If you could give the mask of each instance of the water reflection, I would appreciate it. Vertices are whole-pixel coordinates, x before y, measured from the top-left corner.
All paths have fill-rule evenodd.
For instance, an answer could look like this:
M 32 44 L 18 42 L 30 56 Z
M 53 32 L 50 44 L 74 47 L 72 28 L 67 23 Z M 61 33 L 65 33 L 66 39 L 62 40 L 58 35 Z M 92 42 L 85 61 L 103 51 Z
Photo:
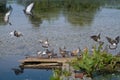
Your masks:
M 101 2 L 98 1 L 97 3 L 96 1 L 91 3 L 92 2 L 88 0 L 84 1 L 76 0 L 75 1 L 71 0 L 58 0 L 60 1 L 56 0 L 52 1 L 54 0 L 49 1 L 51 0 L 40 0 L 42 1 L 36 0 L 35 3 L 35 5 L 33 11 L 36 16 L 37 17 L 41 17 L 41 20 L 39 19 L 40 22 L 45 19 L 50 20 L 53 18 L 55 18 L 59 17 L 59 14 L 64 14 L 66 18 L 71 24 L 76 25 L 90 25 L 92 22 L 96 13 L 99 9 L 101 5 Z M 21 3 L 18 4 L 26 5 L 28 5 L 23 3 L 25 1 L 21 0 L 19 0 L 17 1 Z M 31 22 L 34 23 L 36 23 L 32 21 L 39 21 L 35 19 L 31 19 Z M 29 3 L 33 0 L 28 0 L 30 1 L 26 1 L 25 3 Z
M 0 0 L 0 13 L 1 13 L 5 12 L 6 8 L 6 2 L 8 1 L 4 0 Z
M 85 25 L 90 25 L 92 22 L 96 13 L 100 8 L 101 4 L 99 3 L 102 3 L 98 1 L 97 3 L 93 1 L 92 3 L 89 1 L 88 0 L 84 2 L 84 1 L 77 0 L 73 2 L 72 1 L 73 0 L 70 0 L 70 1 L 67 5 L 67 1 L 66 0 L 65 5 L 64 12 L 67 19 L 71 24 L 84 26 Z
M 34 12 L 40 15 L 43 14 L 43 16 L 46 16 L 46 18 L 50 19 L 48 18 L 58 17 L 58 15 L 62 13 L 63 14 L 64 14 L 69 23 L 73 24 L 74 25 L 86 25 L 86 24 L 88 25 L 92 23 L 92 21 L 94 18 L 95 13 L 96 13 L 100 6 L 100 5 L 99 1 L 98 3 L 89 3 L 91 2 L 87 0 L 86 2 L 78 0 L 73 1 L 73 0 L 57 1 L 50 1 L 49 3 L 49 0 L 44 0 L 46 1 L 37 2 L 37 3 L 34 8 Z M 55 15 L 52 16 L 50 15 L 51 13 Z M 45 17 L 42 17 L 43 20 Z M 44 14 L 47 13 L 49 14 Z
M 29 20 L 34 27 L 39 27 L 41 25 L 39 24 L 43 24 L 42 23 L 41 17 L 37 16 L 32 16 L 34 17 L 31 16 L 30 15 Z
M 18 68 L 12 68 L 13 72 L 14 70 L 15 75 L 19 75 L 23 73 L 24 72 L 24 68 L 19 66 Z
M 109 2 L 106 0 L 107 1 L 101 0 L 102 1 L 98 0 L 97 0 L 92 2 L 88 0 L 82 1 L 78 0 L 72 1 L 74 0 L 58 0 L 60 1 L 54 0 L 36 0 L 33 2 L 35 2 L 34 10 L 33 11 L 36 17 L 32 18 L 30 17 L 29 19 L 33 25 L 33 26 L 37 26 L 38 27 L 42 22 L 42 20 L 46 20 L 44 19 L 50 20 L 54 18 L 55 18 L 59 17 L 59 14 L 64 14 L 69 23 L 73 24 L 74 25 L 80 25 L 82 26 L 87 25 L 91 25 L 97 12 L 100 10 L 101 6 L 112 7 L 120 9 L 119 8 L 119 0 L 117 2 L 113 0 L 109 1 Z M 34 1 L 33 0 L 17 0 L 17 3 L 24 6 L 24 7 L 30 3 Z M 1 3 L 0 9 L 1 9 L 0 11 L 5 12 L 7 8 L 6 9 L 6 5 L 7 1 L 5 0 Z M 2 23 L 3 23 L 1 19 L 0 21 Z
M 5 0 L 1 0 L 0 3 L 0 24 L 2 24 L 3 26 L 4 20 L 4 16 L 7 10 L 8 10 L 7 5 L 7 1 Z

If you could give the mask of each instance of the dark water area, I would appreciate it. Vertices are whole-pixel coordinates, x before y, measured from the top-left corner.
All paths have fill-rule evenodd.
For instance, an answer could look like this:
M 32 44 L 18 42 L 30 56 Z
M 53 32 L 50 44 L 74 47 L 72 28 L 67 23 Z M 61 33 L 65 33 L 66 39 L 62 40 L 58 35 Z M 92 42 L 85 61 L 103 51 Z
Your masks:
M 18 64 L 18 60 L 22 59 L 22 56 L 20 59 L 20 56 L 14 55 L 10 56 L 12 55 L 9 55 L 5 56 L 6 57 L 0 59 L 0 66 L 1 64 L 0 69 L 0 80 L 49 80 L 50 76 L 52 75 L 52 71 L 51 70 L 47 70 L 43 69 L 45 70 L 35 69 L 24 69 L 24 72 L 20 74 L 16 75 L 12 69 L 14 68 L 18 68 L 19 62 Z
M 105 37 L 108 36 L 112 38 L 115 38 L 116 36 L 120 36 L 120 0 L 89 0 L 60 0 L 0 0 L 0 80 L 49 80 L 49 79 L 52 74 L 52 70 L 48 70 L 32 69 L 25 69 L 23 73 L 19 75 L 15 75 L 11 68 L 15 68 L 19 66 L 19 60 L 24 59 L 26 55 L 29 55 L 36 56 L 37 51 L 41 50 L 45 50 L 40 46 L 39 40 L 44 40 L 48 39 L 52 48 L 54 48 L 55 52 L 58 53 L 59 49 L 59 47 L 63 47 L 66 46 L 67 50 L 71 50 L 75 49 L 79 47 L 84 50 L 84 47 L 88 47 L 90 51 L 93 45 L 99 45 L 89 37 L 92 35 L 101 33 L 101 40 L 105 42 L 104 46 L 105 45 L 109 44 Z M 33 9 L 33 14 L 36 16 L 33 18 L 30 16 L 24 14 L 23 10 L 25 6 L 32 2 L 33 1 L 34 1 L 35 5 Z M 11 5 L 13 9 L 9 19 L 12 24 L 13 25 L 5 24 L 3 20 L 4 16 L 4 15 L 9 5 Z M 11 37 L 9 33 L 15 30 L 19 31 L 23 33 L 23 36 L 19 38 L 13 37 Z M 114 76 L 110 75 L 108 76 L 103 76 L 102 75 L 101 80 L 119 80 L 120 76 Z M 119 43 L 117 49 L 113 50 L 108 51 L 114 55 L 120 52 L 120 45 Z M 100 80 L 100 78 L 96 78 L 96 80 Z

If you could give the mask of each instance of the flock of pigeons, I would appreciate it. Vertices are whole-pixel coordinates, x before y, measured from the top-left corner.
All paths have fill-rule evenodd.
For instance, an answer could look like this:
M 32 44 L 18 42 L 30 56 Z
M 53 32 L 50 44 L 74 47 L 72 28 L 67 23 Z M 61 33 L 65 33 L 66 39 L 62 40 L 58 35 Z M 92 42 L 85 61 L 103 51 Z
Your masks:
M 12 24 L 9 20 L 9 18 L 13 10 L 13 9 L 10 4 L 9 8 L 4 17 L 4 21 L 6 25 L 7 24 L 12 25 Z M 26 5 L 25 9 L 22 11 L 27 15 L 33 16 L 32 10 L 34 5 L 34 2 L 30 3 L 27 7 Z M 17 37 L 23 36 L 24 35 L 20 32 L 15 30 L 11 32 L 10 31 L 10 35 Z
M 116 49 L 120 40 L 120 37 L 118 36 L 116 37 L 114 38 L 116 39 L 109 38 L 111 37 L 106 37 L 107 41 L 111 44 L 109 44 L 109 49 L 114 50 L 112 49 Z M 102 42 L 101 39 L 100 34 L 96 35 L 91 36 L 92 39 L 97 42 L 101 44 L 104 44 L 103 40 Z
M 47 58 L 51 58 L 58 57 L 58 56 L 55 52 L 54 54 L 54 49 L 50 50 L 48 49 L 50 46 L 48 39 L 44 41 L 43 40 L 39 40 L 39 41 L 41 44 L 44 49 L 45 47 L 45 51 L 41 51 L 37 52 L 37 55 L 41 57 L 44 55 L 47 55 Z M 65 45 L 64 48 L 59 47 L 59 53 L 60 53 L 62 57 L 75 56 L 77 56 L 81 54 L 81 49 L 78 47 L 79 48 L 71 51 L 67 51 Z M 114 39 L 112 39 L 108 37 L 106 37 L 107 41 L 111 44 L 109 44 L 109 49 L 116 49 L 118 44 L 120 40 L 119 36 L 118 36 Z M 95 35 L 91 36 L 91 40 L 92 39 L 100 44 L 104 45 L 103 44 L 105 43 L 101 41 L 101 39 L 100 34 L 97 35 Z M 22 74 L 24 72 L 24 68 L 21 66 L 18 67 L 20 68 L 12 68 L 12 69 L 16 75 Z M 26 58 L 28 58 L 27 56 Z
M 47 55 L 48 58 L 51 58 L 58 57 L 58 54 L 56 53 L 54 53 L 54 49 L 49 50 L 50 48 L 49 49 L 50 45 L 48 39 L 44 41 L 43 40 L 39 40 L 39 41 L 42 45 L 43 49 L 44 48 L 46 49 L 43 51 L 38 51 L 37 54 L 39 56 Z M 80 48 L 78 47 L 77 49 L 70 51 L 67 50 L 65 46 L 63 48 L 59 47 L 59 53 L 62 57 L 66 57 L 79 56 L 81 53 L 82 52 Z M 108 49 L 112 50 L 116 49 L 120 40 L 119 36 L 118 36 L 116 37 L 114 38 L 116 39 L 109 38 L 111 37 L 106 37 L 106 38 L 109 43 L 110 44 L 106 47 L 108 48 L 104 48 L 106 49 L 110 48 Z M 100 34 L 96 35 L 92 35 L 91 38 L 92 39 L 102 45 L 105 43 L 102 41 L 101 40 Z
M 63 48 L 59 48 L 59 53 L 63 56 L 61 57 L 65 57 L 69 55 L 70 52 L 71 56 L 75 56 L 79 54 L 77 53 L 81 53 L 79 52 L 81 51 L 79 47 L 78 49 L 71 51 L 67 51 L 65 47 L 62 49 Z M 120 40 L 119 36 L 118 35 L 115 39 L 109 38 L 111 37 L 106 37 L 107 41 L 111 44 L 109 44 L 109 49 L 116 49 L 118 44 Z M 40 55 L 44 55 L 47 54 L 49 58 L 50 58 L 57 55 L 58 54 L 52 54 L 54 53 L 54 49 L 50 50 L 46 49 L 45 51 L 40 51 L 36 54 Z M 30 3 L 27 7 L 26 5 L 25 9 L 22 11 L 27 15 L 33 16 L 32 10 L 34 5 L 34 2 Z M 7 24 L 12 25 L 10 21 L 9 20 L 10 15 L 13 9 L 10 5 L 9 8 L 8 12 L 5 14 L 4 18 L 4 22 Z M 92 39 L 97 42 L 101 44 L 104 44 L 103 40 L 102 42 L 101 39 L 100 34 L 96 35 L 91 36 Z M 10 35 L 17 37 L 20 37 L 24 35 L 20 32 L 15 30 L 11 32 L 10 31 Z M 38 41 L 42 44 L 42 47 L 47 48 L 50 46 L 48 40 L 48 39 L 44 41 L 42 40 Z
M 47 54 L 48 56 L 48 58 L 55 57 L 57 57 L 57 55 L 58 54 L 54 53 L 54 49 L 50 50 L 47 48 L 50 47 L 48 40 L 48 39 L 44 41 L 43 40 L 39 40 L 39 41 L 42 45 L 43 48 L 45 48 L 45 51 L 39 51 L 38 50 L 37 55 L 42 55 L 40 56 L 45 55 Z M 70 53 L 71 53 L 72 57 L 73 56 L 77 55 L 80 51 L 80 48 L 77 49 L 72 51 L 71 52 L 66 50 L 65 46 L 62 50 L 62 48 L 59 48 L 60 53 L 62 56 L 63 57 L 69 56 L 67 55 Z M 29 15 L 33 17 L 32 8 L 33 10 L 34 2 L 30 3 L 28 6 L 27 5 L 23 11 L 26 15 Z M 8 11 L 5 15 L 4 18 L 4 22 L 7 24 L 12 25 L 12 24 L 9 20 L 9 18 L 12 12 L 13 8 L 10 6 L 9 5 L 9 10 Z M 20 32 L 15 30 L 11 32 L 10 33 L 11 36 L 20 37 L 24 35 Z
M 46 40 L 42 41 L 44 40 L 39 40 L 39 41 L 44 49 L 44 51 L 38 51 L 37 54 L 38 58 L 39 56 L 42 57 L 47 55 L 47 58 L 53 58 L 58 57 L 58 54 L 54 52 L 54 51 L 53 47 L 51 50 L 51 45 L 49 43 L 48 39 Z M 64 45 L 64 48 L 59 47 L 59 52 L 61 56 L 60 57 L 62 56 L 63 57 L 76 56 L 80 54 L 81 50 L 79 47 L 76 49 L 72 51 L 68 51 Z

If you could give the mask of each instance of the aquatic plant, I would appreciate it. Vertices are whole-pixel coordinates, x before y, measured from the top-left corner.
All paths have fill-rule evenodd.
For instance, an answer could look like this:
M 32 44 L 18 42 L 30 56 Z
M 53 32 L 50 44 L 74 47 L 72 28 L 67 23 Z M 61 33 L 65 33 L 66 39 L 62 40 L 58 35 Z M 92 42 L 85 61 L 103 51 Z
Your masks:
M 73 60 L 69 63 L 75 70 L 80 70 L 86 73 L 88 76 L 93 77 L 93 73 L 98 72 L 114 72 L 118 70 L 118 68 L 120 61 L 119 57 L 114 56 L 111 54 L 104 51 L 102 51 L 102 45 L 100 45 L 97 49 L 95 45 L 94 48 L 94 49 L 92 53 L 93 54 L 89 54 L 89 52 L 87 48 L 85 49 L 84 50 L 82 54 L 82 57 L 81 58 L 77 58 Z
M 60 69 L 57 69 L 53 70 L 53 76 L 50 77 L 50 80 L 63 80 L 63 78 L 66 78 L 71 75 L 70 71 L 65 70 L 67 69 L 62 70 Z
M 58 69 L 54 69 L 53 72 L 53 74 L 50 78 L 50 80 L 60 80 L 61 72 L 62 71 Z

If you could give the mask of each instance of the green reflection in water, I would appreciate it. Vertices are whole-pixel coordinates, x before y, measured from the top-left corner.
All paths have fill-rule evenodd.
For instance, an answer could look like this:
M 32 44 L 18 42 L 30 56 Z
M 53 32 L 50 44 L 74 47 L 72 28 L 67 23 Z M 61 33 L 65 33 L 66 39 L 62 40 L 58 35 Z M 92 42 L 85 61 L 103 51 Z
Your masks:
M 59 13 L 60 15 L 62 11 L 62 13 L 71 24 L 77 25 L 75 24 L 82 25 L 91 24 L 92 20 L 93 20 L 94 16 L 95 15 L 97 10 L 98 10 L 100 6 L 100 2 L 96 1 L 98 2 L 94 1 L 96 2 L 92 2 L 88 0 L 83 1 L 77 0 L 58 0 L 60 1 L 54 0 L 44 0 L 40 1 L 36 1 L 36 3 L 34 9 L 34 13 L 38 16 L 39 16 L 43 19 L 51 20 L 51 18 L 55 17 L 59 17 Z
M 99 9 L 100 7 L 100 2 L 93 2 L 95 1 L 91 2 L 90 0 L 80 1 L 78 1 L 78 0 L 74 2 L 71 1 L 73 0 L 70 0 L 69 3 L 65 2 L 66 3 L 65 6 L 64 10 L 65 8 L 64 12 L 67 14 L 65 14 L 68 21 L 73 24 L 76 25 L 76 24 L 81 25 L 82 25 L 82 26 L 87 24 L 87 25 L 91 24 L 93 19 L 94 19 L 94 16 Z
M 22 5 L 25 6 L 34 1 L 35 2 L 35 6 L 34 7 L 33 12 L 36 17 L 34 19 L 30 18 L 29 18 L 31 22 L 34 26 L 40 26 L 38 25 L 42 23 L 42 20 L 47 20 L 49 21 L 54 19 L 58 19 L 61 13 L 62 14 L 63 14 L 66 19 L 70 23 L 74 25 L 82 26 L 87 25 L 91 25 L 97 12 L 99 11 L 102 6 L 110 8 L 113 8 L 120 9 L 119 3 L 120 5 L 120 0 L 109 0 L 111 1 L 107 0 L 83 0 L 85 1 L 79 0 L 73 0 L 75 1 L 71 0 L 17 0 L 17 3 Z M 1 0 L 0 3 L 0 15 L 1 15 L 0 20 L 0 24 L 3 24 L 3 19 L 4 15 L 2 14 L 1 13 L 2 12 L 4 12 L 5 13 L 7 8 L 6 7 L 6 6 L 8 2 L 12 2 L 12 0 Z
M 2 1 L 4 0 L 1 0 L 0 3 L 0 24 L 3 24 L 4 20 L 3 22 L 4 13 L 5 13 L 7 8 L 6 7 L 6 0 Z
M 120 0 L 114 1 L 116 0 L 109 0 L 111 1 L 107 0 L 25 0 L 27 1 L 22 0 L 18 0 L 18 3 L 23 5 L 27 5 L 32 2 L 34 1 L 35 3 L 35 5 L 33 9 L 33 12 L 36 17 L 39 17 L 38 21 L 39 19 L 37 26 L 38 24 L 39 26 L 39 21 L 41 25 L 42 20 L 47 20 L 49 21 L 54 19 L 58 19 L 58 18 L 62 13 L 66 19 L 70 23 L 74 25 L 82 26 L 87 25 L 88 25 L 88 26 L 92 24 L 92 20 L 93 21 L 96 14 L 101 8 L 101 7 L 108 6 L 106 7 L 110 6 L 114 6 L 111 4 L 120 4 L 119 2 Z M 33 23 L 31 24 L 36 23 L 32 21 L 36 21 L 38 20 L 32 19 L 34 20 L 30 19 Z M 115 6 L 114 8 L 116 8 Z M 117 8 L 119 8 L 118 6 Z
M 35 17 L 29 17 L 30 22 L 32 23 L 34 27 L 39 27 L 42 22 L 41 17 L 37 16 L 33 16 Z
M 0 25 L 5 25 L 4 20 L 5 13 L 10 9 L 10 5 L 6 5 L 9 4 L 8 2 L 13 0 L 0 0 Z

